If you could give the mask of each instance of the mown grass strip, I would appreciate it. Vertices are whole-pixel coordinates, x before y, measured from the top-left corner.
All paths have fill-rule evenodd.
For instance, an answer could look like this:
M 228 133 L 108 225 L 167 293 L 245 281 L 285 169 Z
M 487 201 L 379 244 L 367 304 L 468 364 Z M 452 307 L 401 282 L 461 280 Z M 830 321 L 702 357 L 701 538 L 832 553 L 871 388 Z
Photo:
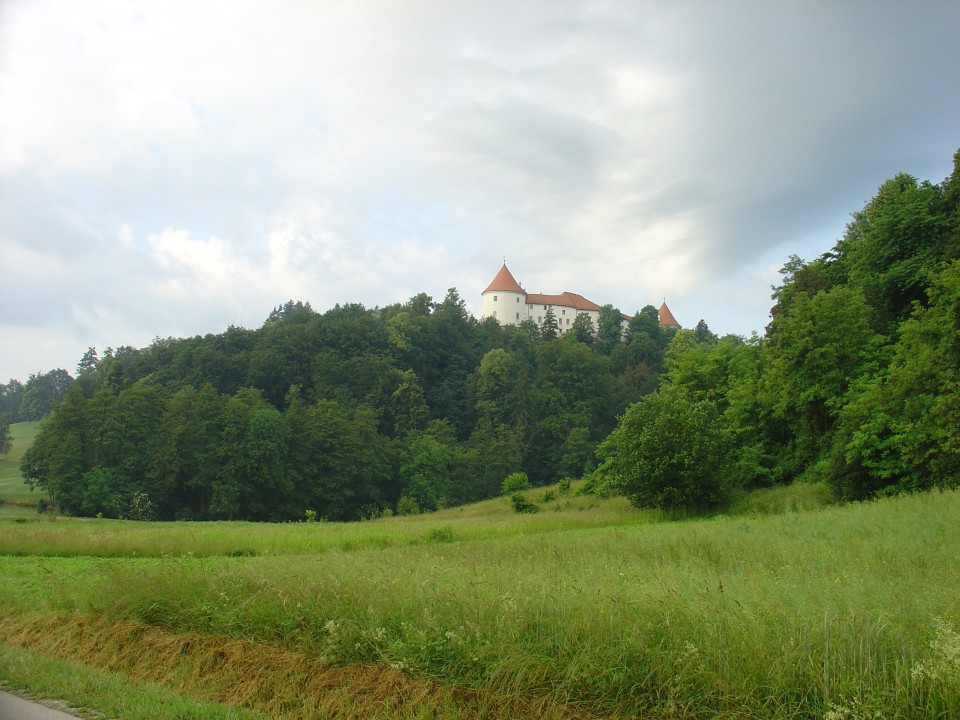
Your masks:
M 16 505 L 29 506 L 35 509 L 37 501 L 42 495 L 36 492 L 32 492 L 23 480 L 20 470 L 20 462 L 25 451 L 33 442 L 38 430 L 39 422 L 14 423 L 10 427 L 13 445 L 10 451 L 5 455 L 0 455 L 0 504 L 6 503 Z
M 591 496 L 565 498 L 548 504 L 543 512 L 531 515 L 517 515 L 506 498 L 498 498 L 465 508 L 455 508 L 427 515 L 386 518 L 358 523 L 328 523 L 322 522 L 273 524 L 238 522 L 186 522 L 152 523 L 109 520 L 57 518 L 32 516 L 29 522 L 0 521 L 0 555 L 39 556 L 159 557 L 179 555 L 241 557 L 245 556 L 318 554 L 336 550 L 352 552 L 376 548 L 413 546 L 440 542 L 484 540 L 587 528 L 651 524 L 659 515 L 636 510 L 623 498 L 599 499 Z

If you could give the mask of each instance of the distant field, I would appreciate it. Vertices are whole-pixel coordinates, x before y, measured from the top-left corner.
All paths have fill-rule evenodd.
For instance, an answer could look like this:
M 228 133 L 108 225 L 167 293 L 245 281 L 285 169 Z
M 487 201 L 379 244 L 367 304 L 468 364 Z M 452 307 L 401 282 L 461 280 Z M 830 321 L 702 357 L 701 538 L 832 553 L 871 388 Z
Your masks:
M 542 509 L 534 515 L 516 515 L 505 498 L 441 513 L 352 524 L 146 523 L 38 518 L 0 521 L 0 644 L 116 673 L 138 683 L 148 679 L 180 694 L 287 718 L 699 718 L 856 720 L 960 717 L 960 598 L 957 594 L 960 548 L 960 492 L 942 492 L 797 511 L 823 499 L 823 489 L 815 486 L 765 491 L 740 503 L 742 515 L 673 522 L 633 509 L 620 499 L 570 498 L 543 503 L 543 489 L 527 493 Z
M 13 446 L 10 452 L 4 456 L 0 456 L 0 499 L 4 504 L 25 505 L 35 506 L 39 497 L 36 492 L 32 492 L 23 481 L 19 467 L 24 452 L 31 445 L 38 430 L 39 422 L 14 423 L 11 427 L 11 434 L 13 438 Z

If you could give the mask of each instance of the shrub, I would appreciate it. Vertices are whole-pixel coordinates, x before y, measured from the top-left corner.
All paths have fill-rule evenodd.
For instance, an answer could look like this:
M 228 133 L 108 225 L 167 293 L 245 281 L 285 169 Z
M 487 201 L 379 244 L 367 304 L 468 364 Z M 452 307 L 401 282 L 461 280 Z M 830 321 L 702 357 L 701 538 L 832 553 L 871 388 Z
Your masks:
M 572 482 L 570 478 L 564 478 L 559 481 L 558 486 L 558 493 L 562 496 L 566 496 L 570 494 L 571 490 L 571 482 Z
M 397 502 L 396 511 L 396 515 L 414 515 L 420 513 L 420 508 L 416 501 L 409 496 L 405 495 L 400 497 Z
M 533 502 L 528 500 L 522 493 L 518 492 L 511 495 L 511 503 L 515 511 L 519 513 L 534 513 L 538 512 L 538 508 Z
M 505 495 L 519 492 L 525 490 L 530 489 L 531 485 L 527 474 L 523 472 L 515 472 L 506 476 L 503 481 L 501 487 L 501 492 Z
M 431 528 L 427 534 L 427 542 L 446 543 L 453 542 L 454 538 L 452 527 L 447 526 L 436 528 Z
M 147 493 L 143 491 L 138 491 L 133 494 L 130 499 L 128 509 L 127 518 L 131 520 L 149 521 L 154 520 L 156 516 L 154 506 Z M 101 513 L 97 513 L 97 517 L 102 517 Z

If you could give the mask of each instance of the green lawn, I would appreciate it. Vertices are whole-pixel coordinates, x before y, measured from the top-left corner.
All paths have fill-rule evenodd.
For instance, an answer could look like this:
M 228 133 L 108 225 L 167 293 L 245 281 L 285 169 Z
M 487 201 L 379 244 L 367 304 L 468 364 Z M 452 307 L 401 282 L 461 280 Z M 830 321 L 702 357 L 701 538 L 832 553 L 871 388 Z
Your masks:
M 9 505 L 28 505 L 35 506 L 39 496 L 36 492 L 32 492 L 24 482 L 21 475 L 19 467 L 23 454 L 33 441 L 37 433 L 39 422 L 24 422 L 11 425 L 11 434 L 13 438 L 13 447 L 9 453 L 0 457 L 0 501 Z

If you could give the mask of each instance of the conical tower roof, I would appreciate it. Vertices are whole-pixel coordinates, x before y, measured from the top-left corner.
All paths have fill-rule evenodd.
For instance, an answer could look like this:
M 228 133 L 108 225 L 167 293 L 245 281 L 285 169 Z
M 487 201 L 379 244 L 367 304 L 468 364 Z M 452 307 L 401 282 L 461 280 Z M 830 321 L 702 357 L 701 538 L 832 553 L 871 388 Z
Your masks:
M 504 262 L 500 270 L 482 294 L 493 291 L 521 293 L 525 295 L 526 293 L 512 275 Z
M 660 325 L 666 327 L 681 327 L 664 301 L 658 311 L 658 317 Z

